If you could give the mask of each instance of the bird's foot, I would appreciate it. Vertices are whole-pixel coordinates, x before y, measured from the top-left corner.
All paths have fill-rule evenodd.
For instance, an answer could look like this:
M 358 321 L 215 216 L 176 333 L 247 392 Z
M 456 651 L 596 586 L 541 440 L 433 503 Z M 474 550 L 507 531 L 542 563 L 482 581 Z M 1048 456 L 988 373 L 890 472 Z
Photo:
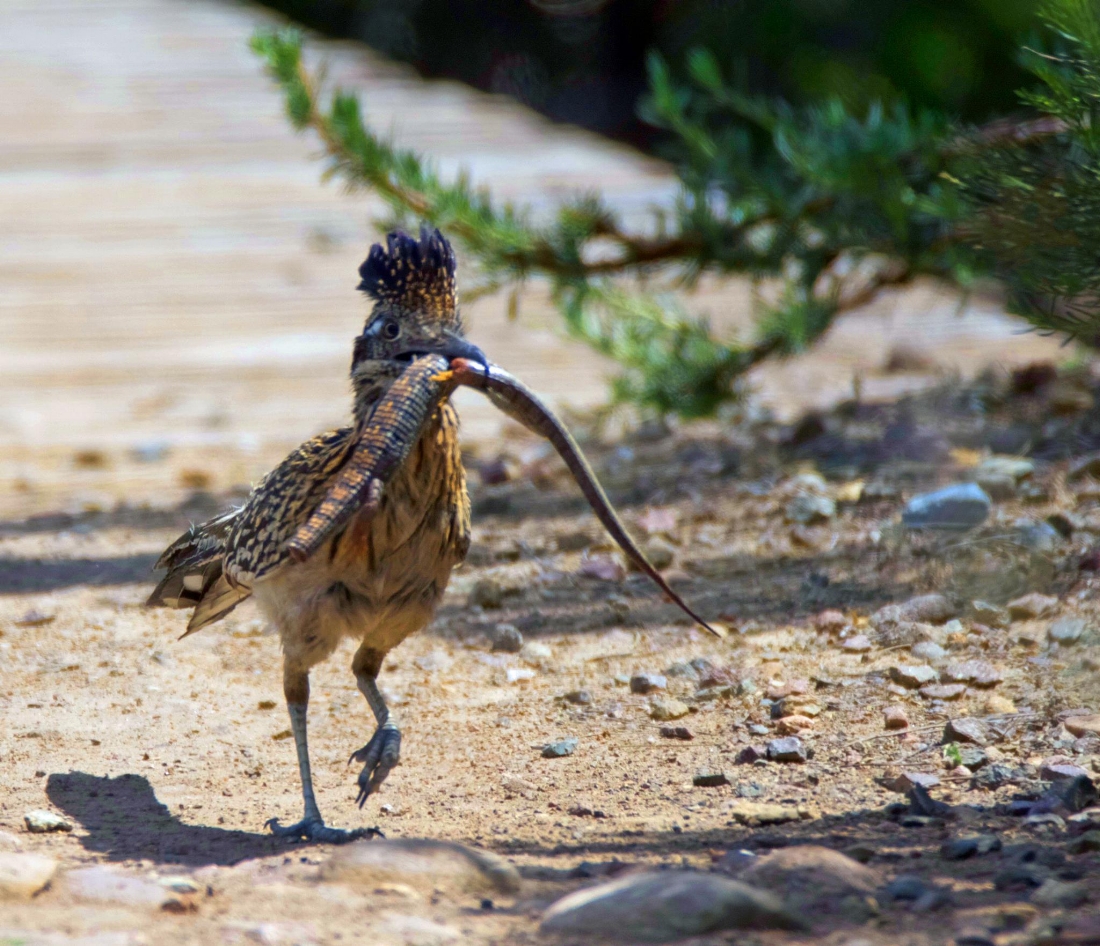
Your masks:
M 275 836 L 332 844 L 341 844 L 370 837 L 385 837 L 377 827 L 367 828 L 342 829 L 326 826 L 320 818 L 305 818 L 294 824 L 282 826 L 276 818 L 272 818 L 264 824 Z
M 401 737 L 399 730 L 391 724 L 385 724 L 378 729 L 367 744 L 351 756 L 349 764 L 353 761 L 361 762 L 364 766 L 358 778 L 359 792 L 356 802 L 361 809 L 368 797 L 378 789 L 399 761 Z

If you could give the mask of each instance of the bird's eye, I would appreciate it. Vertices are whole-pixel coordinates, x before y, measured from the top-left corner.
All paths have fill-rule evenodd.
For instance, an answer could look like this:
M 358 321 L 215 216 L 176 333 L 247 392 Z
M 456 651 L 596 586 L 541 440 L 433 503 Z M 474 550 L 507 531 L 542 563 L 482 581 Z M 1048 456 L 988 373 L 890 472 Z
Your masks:
M 401 333 L 401 327 L 396 321 L 386 321 L 381 328 L 381 334 L 384 339 L 392 341 L 397 339 Z

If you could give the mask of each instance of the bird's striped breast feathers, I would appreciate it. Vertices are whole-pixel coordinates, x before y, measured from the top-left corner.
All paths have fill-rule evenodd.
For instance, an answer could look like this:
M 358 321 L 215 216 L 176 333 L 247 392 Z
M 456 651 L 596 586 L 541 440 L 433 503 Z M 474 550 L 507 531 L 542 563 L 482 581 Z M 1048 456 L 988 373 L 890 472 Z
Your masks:
M 386 245 L 374 244 L 359 271 L 361 281 L 358 287 L 378 303 L 393 308 L 422 313 L 446 321 L 458 321 L 456 289 L 456 259 L 449 242 L 439 231 L 422 227 L 419 240 L 402 232 L 392 232 L 387 237 Z

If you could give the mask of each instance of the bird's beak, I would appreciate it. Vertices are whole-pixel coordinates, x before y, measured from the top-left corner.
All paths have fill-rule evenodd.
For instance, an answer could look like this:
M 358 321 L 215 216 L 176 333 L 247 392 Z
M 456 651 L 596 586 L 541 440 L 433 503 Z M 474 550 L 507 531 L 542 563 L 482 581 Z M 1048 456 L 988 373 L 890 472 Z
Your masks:
M 450 360 L 461 358 L 475 362 L 487 368 L 489 363 L 487 358 L 479 347 L 458 336 L 448 332 L 443 334 L 437 341 L 427 343 L 403 354 L 409 357 L 415 357 L 427 354 L 438 354 Z

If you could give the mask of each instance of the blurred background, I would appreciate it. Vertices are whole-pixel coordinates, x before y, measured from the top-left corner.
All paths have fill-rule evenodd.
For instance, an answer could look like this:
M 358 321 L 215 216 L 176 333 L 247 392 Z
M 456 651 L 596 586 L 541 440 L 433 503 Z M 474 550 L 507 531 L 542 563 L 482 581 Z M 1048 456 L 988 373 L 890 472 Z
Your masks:
M 371 127 L 434 160 L 445 177 L 464 169 L 501 199 L 521 201 L 538 215 L 577 193 L 599 192 L 627 225 L 647 219 L 652 206 L 674 208 L 679 190 L 666 135 L 638 117 L 651 50 L 677 65 L 700 40 L 722 53 L 746 88 L 805 104 L 836 97 L 858 113 L 873 101 L 902 102 L 977 124 L 1014 110 L 1023 76 L 1017 51 L 1036 28 L 1034 4 L 1020 0 L 965 0 L 602 2 L 598 0 L 287 0 L 260 5 L 214 0 L 11 0 L 0 7 L 0 217 L 0 511 L 4 516 L 174 503 L 195 490 L 219 492 L 253 481 L 302 438 L 345 417 L 349 347 L 368 310 L 354 292 L 356 268 L 377 234 L 375 198 L 321 180 L 317 141 L 290 129 L 277 91 L 247 46 L 254 29 L 294 21 L 320 33 L 306 43 L 310 66 L 325 63 L 329 80 L 360 92 Z M 785 420 L 852 395 L 884 399 L 959 374 L 1065 356 L 1058 339 L 1023 333 L 998 296 L 981 286 L 962 304 L 957 289 L 919 277 L 846 313 L 811 352 L 763 364 L 747 377 L 754 407 Z M 562 406 L 584 412 L 607 402 L 610 362 L 568 337 L 542 283 L 528 283 L 517 320 L 509 319 L 507 293 L 490 294 L 465 307 L 473 335 L 496 359 Z M 748 325 L 752 288 L 747 279 L 704 276 L 689 304 L 724 332 Z M 466 435 L 472 452 L 497 450 L 501 419 L 473 395 L 462 398 Z

